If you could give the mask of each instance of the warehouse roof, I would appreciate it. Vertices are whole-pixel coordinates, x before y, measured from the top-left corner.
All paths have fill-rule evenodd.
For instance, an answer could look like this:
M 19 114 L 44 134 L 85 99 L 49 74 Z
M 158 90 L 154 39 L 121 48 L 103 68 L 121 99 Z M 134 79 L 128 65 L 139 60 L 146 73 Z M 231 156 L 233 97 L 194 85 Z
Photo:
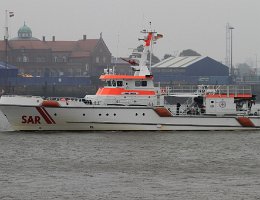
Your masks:
M 185 56 L 183 57 L 170 57 L 152 66 L 154 68 L 185 68 L 191 65 L 192 64 L 197 62 L 207 57 L 203 56 Z
M 5 62 L 0 61 L 0 69 L 16 69 L 16 67 L 10 64 L 6 64 Z

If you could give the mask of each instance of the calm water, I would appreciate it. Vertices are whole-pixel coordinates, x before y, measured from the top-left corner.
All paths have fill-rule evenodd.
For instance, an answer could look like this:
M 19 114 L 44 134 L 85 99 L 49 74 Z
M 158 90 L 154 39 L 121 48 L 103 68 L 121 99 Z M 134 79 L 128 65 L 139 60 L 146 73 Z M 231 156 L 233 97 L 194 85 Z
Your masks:
M 217 199 L 260 199 L 260 132 L 241 132 L 237 131 L 229 132 L 138 132 L 16 132 L 2 131 L 8 127 L 2 120 L 0 135 L 0 199 L 94 199 L 118 199 L 122 200 L 143 199 L 149 200 L 154 199 Z

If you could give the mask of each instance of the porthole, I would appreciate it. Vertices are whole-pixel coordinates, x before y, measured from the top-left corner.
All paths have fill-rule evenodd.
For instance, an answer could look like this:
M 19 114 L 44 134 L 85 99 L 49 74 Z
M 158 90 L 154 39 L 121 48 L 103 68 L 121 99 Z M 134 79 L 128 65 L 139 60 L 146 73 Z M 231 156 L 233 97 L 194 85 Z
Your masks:
M 85 113 L 82 115 L 85 116 Z
M 57 113 L 54 113 L 54 116 L 57 116 Z
M 108 112 L 106 115 L 107 116 L 109 116 Z
M 134 114 L 137 116 L 138 116 L 138 113 Z
M 114 113 L 114 116 L 116 116 L 116 113 Z
M 101 116 L 101 114 L 98 115 Z
M 141 114 L 144 116 L 145 116 L 145 113 Z

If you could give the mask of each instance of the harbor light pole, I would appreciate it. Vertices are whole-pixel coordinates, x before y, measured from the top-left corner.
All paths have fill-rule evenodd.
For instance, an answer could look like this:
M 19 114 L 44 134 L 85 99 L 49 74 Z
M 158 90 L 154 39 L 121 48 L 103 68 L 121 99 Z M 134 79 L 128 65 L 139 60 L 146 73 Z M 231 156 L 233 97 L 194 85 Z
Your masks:
M 258 69 L 256 68 L 258 68 L 257 64 L 258 66 L 258 61 L 257 54 L 255 54 L 255 60 L 256 58 L 255 63 L 256 61 L 255 66 L 256 69 L 255 70 L 256 78 L 258 75 Z
M 233 62 L 233 45 L 232 30 L 235 28 L 231 26 L 229 26 L 230 34 L 230 55 L 231 53 L 230 58 L 230 70 L 231 72 L 230 71 L 231 74 L 232 79 L 234 75 Z

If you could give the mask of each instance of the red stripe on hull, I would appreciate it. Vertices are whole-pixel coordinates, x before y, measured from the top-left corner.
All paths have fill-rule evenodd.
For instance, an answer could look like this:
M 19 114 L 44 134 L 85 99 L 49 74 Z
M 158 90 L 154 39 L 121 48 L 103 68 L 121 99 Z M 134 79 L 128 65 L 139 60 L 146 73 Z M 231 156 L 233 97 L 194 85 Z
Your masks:
M 255 127 L 255 124 L 247 117 L 238 117 L 237 120 L 243 127 Z
M 43 106 L 42 109 L 51 121 L 53 124 L 57 124 L 56 123 L 50 115 Z
M 41 107 L 36 107 L 37 110 L 44 119 L 45 120 L 47 124 L 52 124 L 51 120 L 50 120 L 46 114 L 44 112 Z

